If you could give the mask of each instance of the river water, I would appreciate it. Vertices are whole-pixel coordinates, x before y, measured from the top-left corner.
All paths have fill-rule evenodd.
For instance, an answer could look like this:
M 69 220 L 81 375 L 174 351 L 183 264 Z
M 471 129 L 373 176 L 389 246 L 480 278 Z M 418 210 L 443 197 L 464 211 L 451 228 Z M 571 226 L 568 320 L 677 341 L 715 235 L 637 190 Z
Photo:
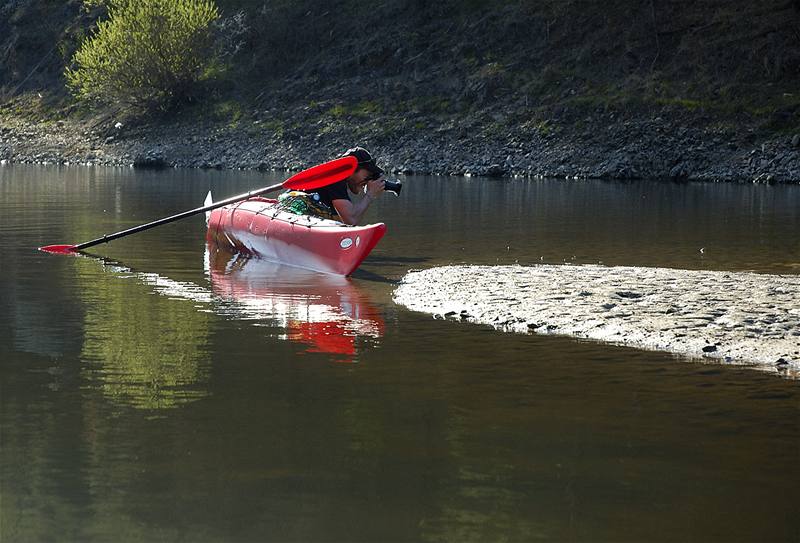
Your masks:
M 779 375 L 564 337 L 501 333 L 486 326 L 435 319 L 394 304 L 392 294 L 406 271 L 446 264 L 573 263 L 800 274 L 800 187 L 409 177 L 400 196 L 380 198 L 368 218 L 387 222 L 388 234 L 351 279 L 336 279 L 206 250 L 203 218 L 195 217 L 92 249 L 93 257 L 54 256 L 34 250 L 39 245 L 84 241 L 201 204 L 209 188 L 220 198 L 277 182 L 278 175 L 241 172 L 0 166 L 0 239 L 5 250 L 0 270 L 0 541 L 798 541 L 800 532 L 800 387 Z

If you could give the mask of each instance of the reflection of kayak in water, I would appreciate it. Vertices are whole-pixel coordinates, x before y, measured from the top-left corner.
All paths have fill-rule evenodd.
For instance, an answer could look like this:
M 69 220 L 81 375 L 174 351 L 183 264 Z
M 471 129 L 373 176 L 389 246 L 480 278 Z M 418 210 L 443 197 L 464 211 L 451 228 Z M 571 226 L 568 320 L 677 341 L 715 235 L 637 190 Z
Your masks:
M 227 247 L 246 254 L 255 254 L 263 259 L 288 265 L 335 275 L 349 275 L 357 268 L 387 231 L 385 225 L 381 223 L 363 226 L 348 226 L 336 221 L 292 213 L 278 209 L 275 205 L 277 201 L 263 198 L 252 198 L 214 210 L 209 214 L 207 240 L 216 242 L 220 247 Z
M 209 242 L 208 259 L 208 270 L 214 295 L 232 303 L 228 309 L 239 317 L 249 319 L 269 319 L 286 328 L 288 339 L 304 342 L 309 345 L 308 351 L 353 356 L 356 352 L 356 341 L 359 337 L 380 338 L 384 332 L 384 322 L 379 312 L 348 278 L 289 267 L 239 253 L 234 255 Z

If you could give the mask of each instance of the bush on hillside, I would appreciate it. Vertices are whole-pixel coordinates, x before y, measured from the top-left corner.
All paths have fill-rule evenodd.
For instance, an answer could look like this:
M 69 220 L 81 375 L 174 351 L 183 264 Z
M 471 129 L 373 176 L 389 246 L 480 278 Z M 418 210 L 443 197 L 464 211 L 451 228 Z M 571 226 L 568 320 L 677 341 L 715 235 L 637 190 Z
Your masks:
M 73 66 L 65 70 L 68 87 L 78 99 L 102 103 L 117 103 L 149 109 L 167 109 L 191 96 L 193 87 L 210 73 L 213 61 L 211 24 L 220 16 L 213 0 L 110 0 L 104 3 L 108 9 L 108 18 L 100 22 L 91 36 L 83 42 L 73 58 Z

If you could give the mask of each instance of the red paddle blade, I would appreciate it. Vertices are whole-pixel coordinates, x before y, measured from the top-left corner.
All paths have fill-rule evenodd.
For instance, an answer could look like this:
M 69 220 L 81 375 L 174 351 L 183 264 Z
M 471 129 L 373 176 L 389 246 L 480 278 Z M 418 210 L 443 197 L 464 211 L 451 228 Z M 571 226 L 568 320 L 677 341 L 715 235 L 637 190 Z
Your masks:
M 45 252 L 56 254 L 70 254 L 75 253 L 75 245 L 49 245 L 47 246 L 39 247 L 38 250 Z
M 342 180 L 353 174 L 357 168 L 358 162 L 356 158 L 352 156 L 348 156 L 330 161 L 313 167 L 298 173 L 286 180 L 283 184 L 284 188 L 292 190 L 313 190 Z

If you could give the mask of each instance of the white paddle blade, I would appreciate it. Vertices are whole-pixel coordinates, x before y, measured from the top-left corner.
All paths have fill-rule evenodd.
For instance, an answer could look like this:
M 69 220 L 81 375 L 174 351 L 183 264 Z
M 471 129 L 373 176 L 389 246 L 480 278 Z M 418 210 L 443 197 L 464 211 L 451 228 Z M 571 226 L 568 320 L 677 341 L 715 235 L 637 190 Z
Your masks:
M 211 191 L 209 190 L 204 201 L 203 207 L 204 206 L 205 207 L 210 205 L 213 204 L 213 200 Z M 205 214 L 206 220 L 206 224 L 207 226 L 210 219 L 211 211 L 206 211 Z

